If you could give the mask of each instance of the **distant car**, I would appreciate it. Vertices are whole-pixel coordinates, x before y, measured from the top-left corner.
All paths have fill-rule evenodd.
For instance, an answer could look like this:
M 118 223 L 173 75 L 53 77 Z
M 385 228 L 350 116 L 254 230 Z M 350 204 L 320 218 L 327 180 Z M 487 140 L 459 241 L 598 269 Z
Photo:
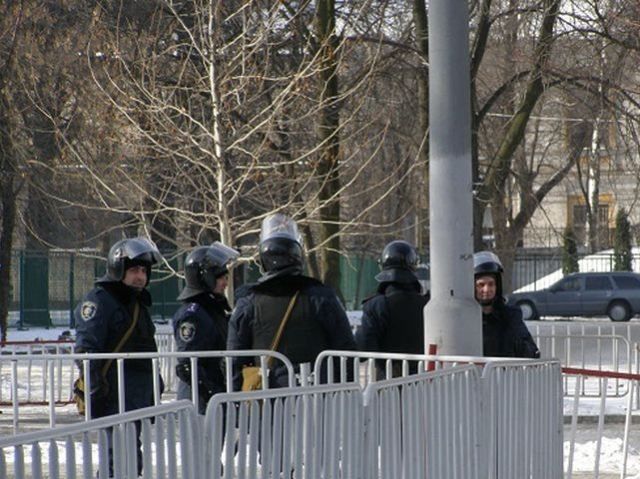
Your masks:
M 612 321 L 627 321 L 632 317 L 640 312 L 640 274 L 628 272 L 610 272 L 596 273 L 573 273 L 566 276 L 548 288 L 543 290 L 528 292 L 514 293 L 508 296 L 508 304 L 521 307 L 524 320 L 535 320 L 545 316 L 595 316 L 608 315 Z

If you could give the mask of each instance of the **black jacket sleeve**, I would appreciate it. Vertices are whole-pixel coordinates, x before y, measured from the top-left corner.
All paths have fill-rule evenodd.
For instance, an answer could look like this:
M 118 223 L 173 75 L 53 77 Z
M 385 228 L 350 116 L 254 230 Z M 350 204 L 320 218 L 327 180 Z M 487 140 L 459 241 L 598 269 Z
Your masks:
M 253 308 L 251 300 L 251 296 L 243 296 L 237 302 L 229 322 L 229 327 L 227 341 L 227 350 L 246 350 L 252 348 L 252 334 Z M 233 371 L 233 390 L 238 392 L 241 388 L 242 382 L 242 376 L 241 371 L 243 366 L 253 362 L 253 358 L 249 357 L 239 357 L 233 359 L 232 363 Z
M 380 339 L 384 334 L 384 329 L 383 319 L 379 313 L 380 304 L 379 297 L 377 296 L 364 303 L 361 325 L 356 335 L 356 341 L 358 349 L 362 351 L 380 351 Z
M 514 346 L 514 357 L 531 358 L 540 358 L 540 352 L 527 327 L 522 318 L 522 314 L 520 308 L 511 307 L 507 307 L 507 315 L 512 326 Z

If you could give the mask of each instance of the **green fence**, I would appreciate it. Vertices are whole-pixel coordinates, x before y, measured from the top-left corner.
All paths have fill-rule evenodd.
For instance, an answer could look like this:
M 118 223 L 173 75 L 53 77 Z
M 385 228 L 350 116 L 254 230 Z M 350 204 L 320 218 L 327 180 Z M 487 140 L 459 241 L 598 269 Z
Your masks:
M 48 327 L 54 325 L 71 325 L 72 312 L 76 305 L 93 286 L 95 279 L 103 275 L 105 271 L 105 261 L 94 252 L 85 252 L 51 251 L 47 252 L 17 251 L 12 254 L 10 313 L 10 324 L 16 324 L 20 327 L 33 326 Z M 153 271 L 149 288 L 154 302 L 151 311 L 154 318 L 169 319 L 180 304 L 175 300 L 181 287 L 177 277 L 165 271 Z
M 76 305 L 93 286 L 95 279 L 103 275 L 105 270 L 105 261 L 94 251 L 83 251 L 79 252 L 59 251 L 38 252 L 32 251 L 15 251 L 12 255 L 10 313 L 10 324 L 21 327 L 34 326 L 47 327 L 52 326 L 71 325 L 72 312 Z M 378 270 L 375 259 L 363 257 L 342 258 L 340 263 L 342 274 L 341 288 L 347 309 L 358 309 L 362 299 L 375 292 L 376 284 L 374 277 Z M 180 304 L 176 298 L 182 286 L 182 281 L 167 269 L 163 271 L 153 271 L 149 289 L 153 299 L 152 314 L 155 319 L 170 319 Z M 236 277 L 239 284 L 255 281 L 261 275 L 255 263 L 238 267 Z M 178 270 L 178 259 L 170 260 L 171 268 Z

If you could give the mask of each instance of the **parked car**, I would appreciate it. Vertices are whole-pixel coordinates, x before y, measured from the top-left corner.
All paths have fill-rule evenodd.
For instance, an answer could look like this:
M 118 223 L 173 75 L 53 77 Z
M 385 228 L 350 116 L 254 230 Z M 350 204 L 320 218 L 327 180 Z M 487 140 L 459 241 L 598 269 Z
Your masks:
M 545 316 L 593 316 L 608 315 L 612 321 L 627 321 L 632 317 L 640 312 L 640 274 L 628 272 L 604 272 L 600 273 L 590 272 L 588 273 L 573 273 L 566 276 L 548 288 L 543 290 L 528 292 L 514 293 L 508 296 L 508 304 L 521 307 L 524 320 L 535 320 Z

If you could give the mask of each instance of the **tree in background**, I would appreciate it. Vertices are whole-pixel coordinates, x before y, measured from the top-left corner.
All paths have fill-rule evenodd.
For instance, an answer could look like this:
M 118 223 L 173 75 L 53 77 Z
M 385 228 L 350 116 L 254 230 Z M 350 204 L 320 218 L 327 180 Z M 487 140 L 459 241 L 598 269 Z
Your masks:
M 260 222 L 265 215 L 282 210 L 295 218 L 304 231 L 311 272 L 337 289 L 341 280 L 338 257 L 347 248 L 358 249 L 353 238 L 370 238 L 370 227 L 388 235 L 412 228 L 410 212 L 416 203 L 409 198 L 393 201 L 389 192 L 405 193 L 412 174 L 424 164 L 415 161 L 414 147 L 402 148 L 407 135 L 400 126 L 407 116 L 400 110 L 388 111 L 390 80 L 378 70 L 393 70 L 394 47 L 385 44 L 378 34 L 388 22 L 385 16 L 351 11 L 343 2 L 341 30 L 336 29 L 334 1 L 291 3 L 202 2 L 170 2 L 148 15 L 143 26 L 119 20 L 118 29 L 109 26 L 115 21 L 106 1 L 95 8 L 93 38 L 83 51 L 97 89 L 92 100 L 108 113 L 109 124 L 93 125 L 103 133 L 102 154 L 87 155 L 79 141 L 71 145 L 69 158 L 83 168 L 78 178 L 91 193 L 83 202 L 73 201 L 75 207 L 121 216 L 176 252 L 217 239 L 253 254 Z M 369 215 L 374 209 L 392 212 L 388 215 Z M 353 41 L 356 34 L 364 41 Z
M 562 266 L 563 275 L 575 272 L 579 272 L 579 267 L 577 249 L 577 243 L 575 234 L 572 228 L 568 227 L 565 231 L 563 237 L 564 243 L 563 247 Z
M 476 248 L 481 244 L 481 227 L 484 207 L 491 205 L 497 252 L 505 266 L 505 290 L 510 291 L 509 278 L 518 245 L 526 241 L 523 235 L 532 218 L 546 214 L 541 206 L 552 190 L 570 177 L 578 162 L 585 162 L 585 151 L 593 151 L 591 164 L 617 164 L 599 154 L 609 118 L 624 119 L 634 123 L 638 121 L 638 103 L 632 91 L 636 81 L 627 74 L 637 39 L 629 20 L 635 18 L 635 3 L 623 0 L 609 3 L 604 16 L 601 10 L 605 2 L 573 0 L 522 1 L 518 0 L 485 0 L 472 3 L 472 19 L 478 26 L 473 32 L 471 56 L 472 102 L 472 136 L 475 190 L 474 225 Z M 590 114 L 578 116 L 567 110 L 579 101 Z M 591 168 L 590 183 L 597 186 L 597 169 Z M 623 149 L 619 147 L 609 158 L 624 156 Z M 599 195 L 596 187 L 589 189 L 589 198 Z M 595 220 L 590 230 L 597 231 Z
M 632 271 L 632 261 L 631 228 L 627 213 L 624 208 L 620 208 L 617 212 L 615 226 L 614 251 L 614 271 Z
M 0 233 L 0 341 L 6 341 L 8 311 L 9 307 L 11 270 L 11 253 L 17 209 L 16 204 L 16 198 L 24 183 L 20 173 L 20 165 L 22 157 L 18 143 L 19 137 L 17 133 L 18 127 L 15 120 L 15 108 L 12 101 L 11 81 L 16 59 L 16 46 L 18 42 L 19 27 L 22 16 L 22 5 L 9 9 L 5 3 L 2 13 L 2 19 L 15 18 L 13 22 L 2 23 L 0 33 L 0 101 L 0 215 L 2 219 Z
M 98 242 L 109 243 L 119 234 L 149 234 L 161 246 L 181 254 L 189 247 L 219 239 L 242 249 L 246 260 L 254 254 L 260 222 L 265 215 L 281 210 L 295 217 L 304 233 L 311 273 L 338 287 L 338 256 L 376 255 L 388 239 L 412 239 L 422 251 L 427 252 L 428 42 L 426 1 L 305 0 L 301 2 L 245 1 L 113 0 L 49 2 L 4 2 L 28 5 L 32 33 L 20 40 L 22 70 L 19 87 L 6 96 L 15 104 L 19 92 L 30 92 L 31 106 L 22 100 L 23 119 L 13 114 L 10 120 L 23 129 L 9 137 L 29 161 L 21 163 L 19 172 L 35 171 L 26 184 L 31 211 L 18 208 L 17 222 L 36 234 L 47 247 L 96 247 Z M 579 0 L 479 0 L 470 3 L 473 134 L 478 237 L 485 207 L 491 207 L 497 247 L 507 273 L 533 215 L 544 215 L 545 196 L 582 163 L 590 142 L 598 152 L 593 122 L 600 121 L 599 138 L 608 138 L 609 125 L 626 123 L 626 130 L 638 131 L 635 68 L 615 68 L 619 75 L 602 78 L 593 53 L 607 47 L 606 68 L 628 61 L 625 53 L 637 49 L 637 31 L 627 25 L 636 0 L 611 1 L 606 16 L 599 15 L 598 2 Z M 603 165 L 618 165 L 619 156 L 637 147 L 637 135 L 618 134 L 611 162 L 602 156 Z M 580 102 L 592 115 L 564 110 Z M 16 197 L 3 185 L 9 202 Z

